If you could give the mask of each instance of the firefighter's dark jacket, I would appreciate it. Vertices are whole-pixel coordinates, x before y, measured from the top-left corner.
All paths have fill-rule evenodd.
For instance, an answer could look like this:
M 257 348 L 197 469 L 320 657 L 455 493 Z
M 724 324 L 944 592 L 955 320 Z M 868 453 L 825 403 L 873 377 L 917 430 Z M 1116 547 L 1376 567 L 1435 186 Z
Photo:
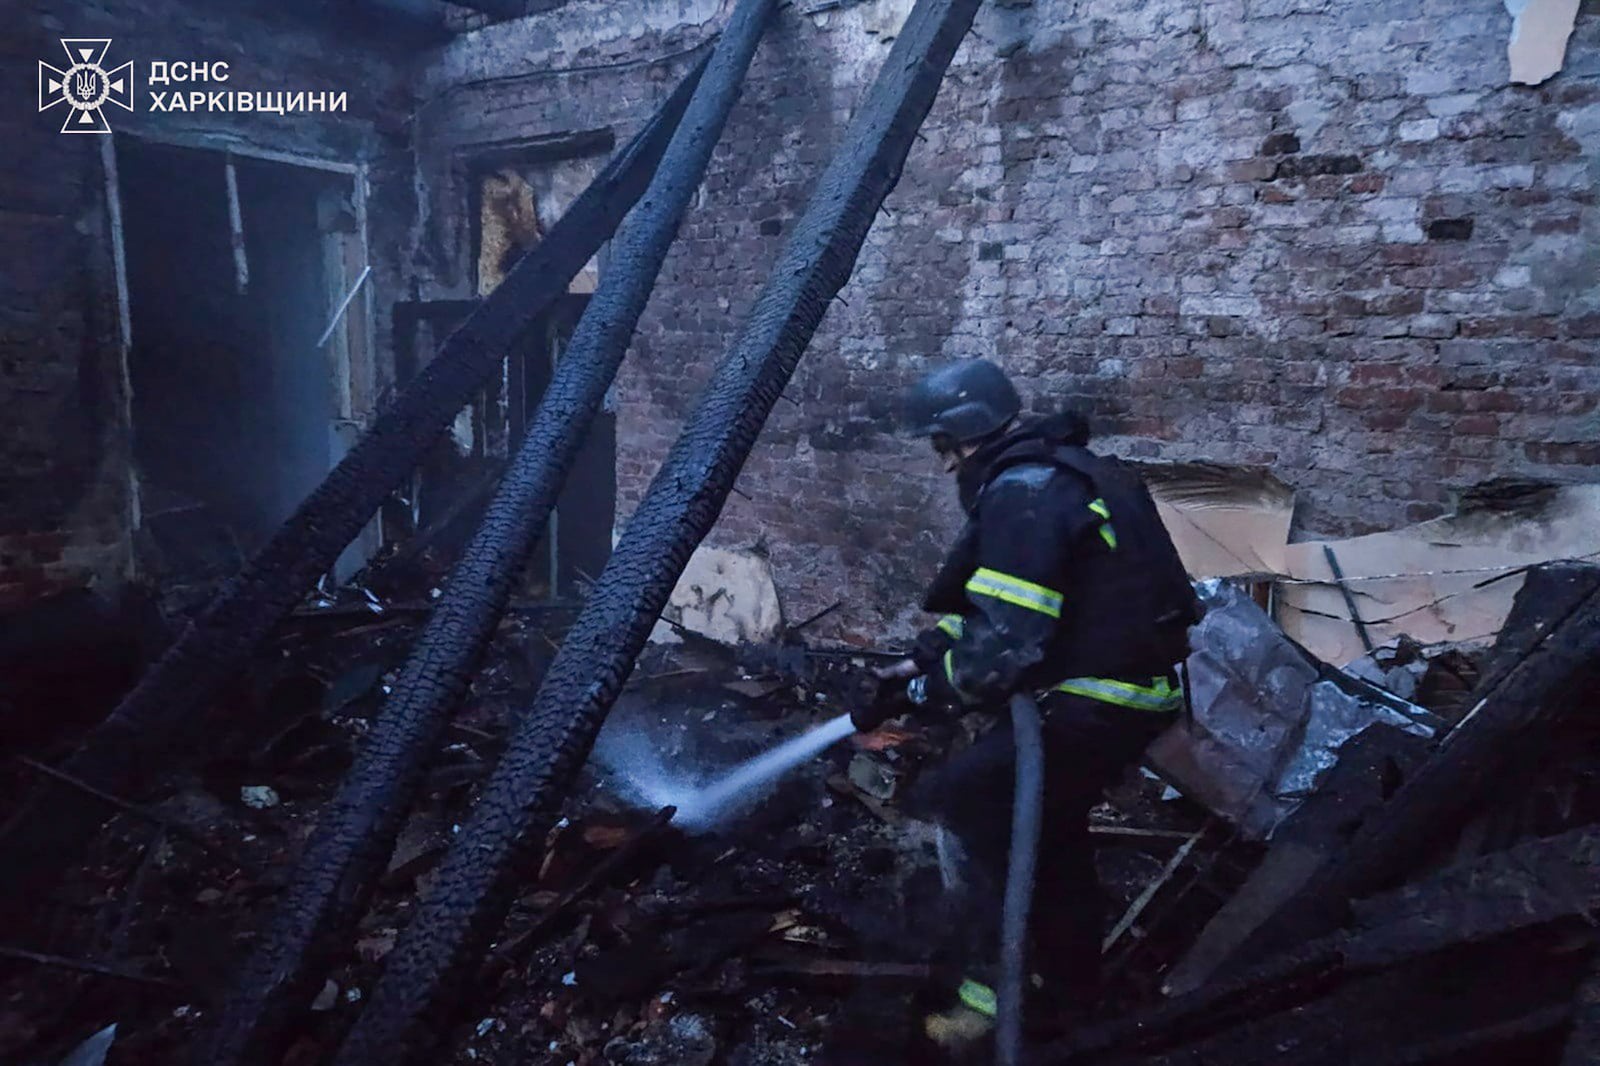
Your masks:
M 1088 451 L 1086 426 L 1077 415 L 1065 414 L 1023 424 L 988 444 L 962 464 L 958 483 L 968 523 L 928 592 L 923 608 L 946 616 L 918 639 L 916 656 L 925 673 L 927 695 L 944 704 L 992 703 L 1016 691 L 1056 688 L 1128 706 L 1168 711 L 1181 701 L 1165 679 L 1188 652 L 1187 629 L 1199 616 L 1192 587 L 1143 481 L 1125 463 Z

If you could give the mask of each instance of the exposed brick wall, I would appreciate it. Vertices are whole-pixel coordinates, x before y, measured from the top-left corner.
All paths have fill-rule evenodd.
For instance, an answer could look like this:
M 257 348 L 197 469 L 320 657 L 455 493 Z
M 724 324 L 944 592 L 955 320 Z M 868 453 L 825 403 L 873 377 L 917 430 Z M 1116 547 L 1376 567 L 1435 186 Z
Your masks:
M 344 30 L 334 31 L 265 3 L 219 5 L 192 0 L 109 0 L 73 6 L 31 1 L 12 13 L 0 42 L 6 103 L 0 113 L 0 349 L 0 407 L 7 423 L 0 433 L 0 610 L 62 587 L 124 579 L 131 571 L 130 441 L 102 156 L 102 136 L 61 136 L 62 107 L 37 115 L 32 105 L 37 61 L 63 65 L 60 37 L 110 37 L 110 64 L 135 61 L 136 114 L 107 106 L 112 129 L 167 140 L 228 136 L 241 143 L 374 165 L 375 242 L 396 249 L 402 240 L 383 225 L 391 217 L 402 235 L 410 223 L 410 167 L 392 165 L 406 142 L 385 142 L 379 127 L 402 128 L 383 113 L 405 105 L 403 51 L 385 44 L 381 50 Z M 347 90 L 348 115 L 150 114 L 145 79 L 153 59 L 228 60 L 238 88 Z M 391 299 L 394 252 L 378 264 Z
M 922 444 L 892 436 L 889 399 L 934 360 L 987 354 L 1009 368 L 1041 409 L 1066 401 L 1086 407 L 1106 447 L 1140 457 L 1267 465 L 1299 491 L 1301 529 L 1339 533 L 1423 519 L 1447 509 L 1456 490 L 1501 474 L 1593 480 L 1600 455 L 1600 208 L 1600 4 L 1585 0 L 1564 72 L 1538 89 L 1507 85 L 1508 16 L 1499 0 L 1133 0 L 1120 4 L 1043 0 L 986 9 L 954 68 L 866 251 L 749 462 L 713 540 L 765 543 L 793 617 L 844 599 L 838 633 L 896 631 L 958 521 L 950 488 Z M 697 207 L 686 221 L 620 383 L 620 513 L 634 506 L 754 294 L 850 111 L 888 49 L 881 32 L 908 3 L 880 0 L 814 18 L 788 6 L 762 50 Z M 507 73 L 517 78 L 451 89 L 428 143 L 486 140 L 608 125 L 629 134 L 689 60 L 661 59 L 702 35 L 719 4 L 682 3 L 677 27 L 653 24 L 636 2 L 569 5 L 553 38 L 537 18 L 462 41 L 429 75 L 447 84 Z M 431 223 L 444 279 L 462 252 L 455 202 L 440 183 Z

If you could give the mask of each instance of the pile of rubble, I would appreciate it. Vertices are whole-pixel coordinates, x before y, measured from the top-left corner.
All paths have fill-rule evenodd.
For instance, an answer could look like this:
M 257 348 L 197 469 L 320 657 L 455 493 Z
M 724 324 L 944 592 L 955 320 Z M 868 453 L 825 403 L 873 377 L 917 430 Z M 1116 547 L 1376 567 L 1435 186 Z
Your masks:
M 1590 1062 L 1597 1053 L 1594 907 L 1600 891 L 1600 797 L 1592 680 L 1600 654 L 1600 568 L 1555 564 L 1531 571 L 1490 653 L 1391 644 L 1344 671 L 1323 664 L 1288 640 L 1240 587 L 1213 581 L 1190 669 L 1194 708 L 1094 815 L 1102 876 L 1116 905 L 1106 938 L 1107 997 L 1098 1018 L 1055 1046 L 1032 1049 L 1037 1062 Z M 941 886 L 930 833 L 902 815 L 897 801 L 923 765 L 972 740 L 982 719 L 915 723 L 832 749 L 714 831 L 691 836 L 635 800 L 637 763 L 612 757 L 619 740 L 643 741 L 661 766 L 715 771 L 840 712 L 875 654 L 782 644 L 733 648 L 688 635 L 641 660 L 557 826 L 521 865 L 512 914 L 477 972 L 472 1014 L 451 1037 L 447 1061 L 660 1064 L 940 1061 L 919 1033 L 920 997 L 939 975 L 917 923 L 936 909 Z M 153 808 L 126 806 L 101 835 L 89 863 L 63 884 L 28 949 L 4 947 L 7 976 L 0 995 L 0 1059 L 29 1063 L 167 1063 L 191 1055 L 235 969 L 250 950 L 418 626 L 418 612 L 328 605 L 304 609 L 257 664 L 252 688 L 275 695 L 245 716 L 274 728 L 237 729 L 179 794 Z M 558 611 L 524 609 L 509 615 L 466 705 L 435 752 L 421 796 L 358 931 L 304 1011 L 283 1063 L 323 1062 L 344 1037 L 472 803 L 567 621 Z M 30 756 L 18 779 L 44 771 Z
M 1339 746 L 1337 760 L 1272 832 L 1259 863 L 1164 974 L 1166 1000 L 1084 1029 L 1046 1055 L 1045 1062 L 1279 1062 L 1592 1062 L 1600 1055 L 1599 983 L 1592 911 L 1600 895 L 1600 766 L 1594 680 L 1600 661 L 1600 567 L 1556 564 L 1531 571 L 1468 697 L 1436 676 L 1424 676 L 1420 690 L 1439 695 L 1437 720 L 1422 728 L 1375 722 Z M 1462 664 L 1446 659 L 1438 672 L 1459 682 Z

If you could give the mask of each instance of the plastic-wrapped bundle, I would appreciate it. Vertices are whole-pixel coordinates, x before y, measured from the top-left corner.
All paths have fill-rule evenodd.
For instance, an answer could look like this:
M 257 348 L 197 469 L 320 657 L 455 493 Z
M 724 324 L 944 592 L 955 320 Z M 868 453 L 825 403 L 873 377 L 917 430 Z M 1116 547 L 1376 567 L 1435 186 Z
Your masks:
M 1190 634 L 1193 651 L 1188 660 L 1193 718 L 1170 730 L 1151 747 L 1151 762 L 1184 793 L 1236 824 L 1247 837 L 1263 840 L 1315 788 L 1323 773 L 1337 761 L 1339 746 L 1371 724 L 1382 722 L 1422 735 L 1431 735 L 1438 722 L 1429 712 L 1320 661 L 1286 636 L 1243 590 L 1222 580 L 1209 580 L 1196 586 L 1208 613 Z

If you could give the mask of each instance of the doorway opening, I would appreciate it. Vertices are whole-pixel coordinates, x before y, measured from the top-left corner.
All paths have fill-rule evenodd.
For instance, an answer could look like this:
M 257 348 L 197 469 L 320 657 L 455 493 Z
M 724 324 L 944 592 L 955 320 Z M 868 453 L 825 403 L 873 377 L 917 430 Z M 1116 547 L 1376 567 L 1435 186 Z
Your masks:
M 131 344 L 128 355 L 134 449 L 143 512 L 142 563 L 165 584 L 209 584 L 236 571 L 323 478 L 353 435 L 350 388 L 352 360 L 371 368 L 363 303 L 342 300 L 366 264 L 357 178 L 349 173 L 119 136 L 116 147 L 126 263 Z M 337 569 L 348 572 L 357 567 L 365 549 L 357 545 Z M 336 324 L 330 318 L 342 302 L 345 312 Z

